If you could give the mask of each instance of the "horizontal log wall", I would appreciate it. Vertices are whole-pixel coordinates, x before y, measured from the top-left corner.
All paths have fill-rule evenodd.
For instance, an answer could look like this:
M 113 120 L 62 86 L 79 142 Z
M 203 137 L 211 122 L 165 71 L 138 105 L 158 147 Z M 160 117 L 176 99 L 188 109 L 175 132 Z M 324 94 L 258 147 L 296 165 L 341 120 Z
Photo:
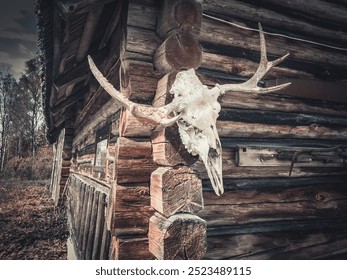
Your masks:
M 239 92 L 227 93 L 220 97 L 222 108 L 217 125 L 223 148 L 223 174 L 227 191 L 219 198 L 212 192 L 204 166 L 199 162 L 192 166 L 204 181 L 204 192 L 205 208 L 200 216 L 207 221 L 208 235 L 207 258 L 257 258 L 261 259 L 292 258 L 332 258 L 346 255 L 346 251 L 342 249 L 346 241 L 346 192 L 343 187 L 347 169 L 344 163 L 336 166 L 308 164 L 294 164 L 289 178 L 291 160 L 280 166 L 238 166 L 238 146 L 276 148 L 284 149 L 291 147 L 297 150 L 308 148 L 330 148 L 340 146 L 343 152 L 347 147 L 346 98 L 340 93 L 346 79 L 346 61 L 344 52 L 292 40 L 266 35 L 269 58 L 273 59 L 290 52 L 289 58 L 266 75 L 262 85 L 267 86 L 279 78 L 292 81 L 294 90 L 262 95 Z M 275 1 L 207 1 L 203 2 L 203 13 L 248 27 L 257 28 L 257 23 L 261 22 L 267 31 L 338 46 L 344 46 L 347 39 L 347 32 L 334 17 L 325 18 L 331 23 L 322 26 L 311 19 L 318 15 L 308 9 L 299 11 L 310 15 L 300 15 L 296 10 L 300 8 L 294 5 L 288 9 Z M 259 64 L 259 34 L 223 24 L 204 16 L 199 38 L 202 49 L 202 60 L 197 72 L 204 84 L 209 85 L 243 82 L 253 75 Z M 154 97 L 148 93 L 154 90 L 155 71 L 150 75 L 152 60 L 162 41 L 155 34 L 158 6 L 156 1 L 131 1 L 128 24 L 127 56 L 131 63 L 146 66 L 145 77 L 151 77 L 145 87 L 147 98 L 140 98 L 137 88 L 142 86 L 133 79 L 131 84 L 135 86 L 134 100 L 150 100 Z M 167 165 L 171 158 L 161 158 L 163 149 L 174 150 L 161 145 L 169 145 L 166 132 L 162 132 L 162 136 L 157 133 L 152 138 L 156 161 Z M 123 129 L 131 138 L 151 135 L 151 128 L 142 127 L 127 116 L 134 129 Z M 321 5 L 314 8 L 326 7 L 322 11 L 331 10 L 337 5 L 319 1 Z M 341 31 L 338 35 L 333 31 L 338 24 Z M 338 6 L 340 15 L 347 7 Z
M 192 165 L 204 182 L 204 192 L 205 208 L 200 216 L 207 222 L 207 253 L 205 258 L 211 259 L 232 258 L 330 258 L 347 255 L 344 250 L 346 237 L 346 193 L 343 179 L 346 174 L 346 166 L 315 166 L 295 164 L 289 179 L 290 159 L 287 166 L 240 166 L 237 159 L 239 146 L 253 147 L 306 148 L 330 148 L 339 146 L 344 153 L 347 145 L 346 99 L 341 99 L 339 94 L 327 101 L 329 92 L 320 97 L 311 89 L 319 87 L 321 80 L 342 81 L 347 79 L 344 69 L 346 62 L 342 52 L 266 35 L 269 57 L 273 59 L 289 51 L 291 55 L 287 61 L 272 70 L 261 84 L 266 85 L 278 78 L 292 80 L 293 84 L 300 80 L 315 82 L 315 87 L 308 87 L 308 97 L 301 92 L 284 92 L 260 95 L 240 92 L 223 94 L 220 99 L 222 109 L 217 125 L 223 148 L 223 172 L 226 188 L 225 195 L 218 197 L 213 193 L 204 167 L 199 162 Z M 108 122 L 117 109 L 112 99 L 103 106 L 92 119 L 77 128 L 73 146 L 77 152 L 72 170 L 113 186 L 107 224 L 112 231 L 110 256 L 116 259 L 149 259 L 154 257 L 148 252 L 148 222 L 154 211 L 150 206 L 149 177 L 157 167 L 152 156 L 152 152 L 160 154 L 156 160 L 165 165 L 171 160 L 160 156 L 163 150 L 172 151 L 162 144 L 169 144 L 170 129 L 159 133 L 152 134 L 153 127 L 133 118 L 126 109 L 121 111 L 119 135 L 109 142 L 104 177 L 100 177 L 93 169 L 96 145 L 95 140 L 97 130 L 108 124 L 118 125 L 115 118 Z M 163 42 L 156 33 L 159 2 L 154 0 L 141 1 L 130 1 L 127 28 L 127 40 L 121 55 L 121 87 L 135 101 L 148 104 L 152 103 L 159 83 L 163 76 L 153 64 L 154 54 Z M 259 63 L 259 35 L 255 32 L 241 30 L 204 17 L 199 37 L 202 54 L 201 65 L 197 71 L 199 78 L 207 85 L 241 82 L 253 75 Z M 265 30 L 293 35 L 298 26 L 304 26 L 299 35 L 305 38 L 339 44 L 325 27 L 317 26 L 305 17 L 296 18 L 295 7 L 287 15 L 278 3 L 272 7 L 267 0 L 260 14 L 255 11 L 260 8 L 246 1 L 203 1 L 203 12 L 224 19 L 255 28 L 258 21 L 262 22 Z M 90 215 L 89 222 L 94 223 L 95 213 L 91 207 L 73 215 Z M 81 254 L 86 254 L 89 237 L 81 240 Z M 346 41 L 344 29 L 339 40 Z

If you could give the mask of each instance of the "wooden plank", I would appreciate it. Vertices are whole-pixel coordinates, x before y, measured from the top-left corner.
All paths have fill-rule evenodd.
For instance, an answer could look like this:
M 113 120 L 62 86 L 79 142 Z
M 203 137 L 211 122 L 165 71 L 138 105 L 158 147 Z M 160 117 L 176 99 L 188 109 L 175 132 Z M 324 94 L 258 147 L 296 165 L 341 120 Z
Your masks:
M 96 224 L 98 209 L 98 205 L 100 192 L 96 190 L 94 192 L 93 200 L 91 208 L 92 208 L 90 216 L 90 222 L 89 231 L 86 248 L 86 253 L 85 258 L 86 260 L 90 260 L 92 259 L 93 249 L 93 243 L 95 238 L 96 228 Z
M 110 237 L 111 239 L 110 233 L 107 229 L 106 223 L 104 223 L 103 231 L 102 236 L 101 247 L 100 256 L 100 260 L 107 260 L 109 259 L 109 255 Z
M 90 226 L 91 216 L 93 203 L 95 187 L 89 186 L 88 201 L 88 202 L 86 210 L 85 223 L 83 228 L 84 228 L 83 236 L 82 240 L 82 244 L 81 248 L 82 252 L 81 254 L 82 259 L 86 259 L 87 248 L 88 238 L 91 229 Z
M 104 206 L 103 206 L 105 202 L 106 196 L 104 193 L 100 193 L 98 199 L 98 206 L 96 222 L 95 228 L 95 232 L 93 246 L 92 260 L 96 260 L 100 259 L 101 245 L 103 229 L 104 229 L 104 214 L 105 216 L 104 209 L 105 211 Z

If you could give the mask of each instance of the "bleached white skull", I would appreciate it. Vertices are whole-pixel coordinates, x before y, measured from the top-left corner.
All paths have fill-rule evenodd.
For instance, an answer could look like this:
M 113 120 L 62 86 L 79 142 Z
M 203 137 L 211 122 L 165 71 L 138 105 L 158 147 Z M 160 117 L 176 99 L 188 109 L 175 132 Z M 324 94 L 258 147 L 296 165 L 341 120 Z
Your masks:
M 159 126 L 168 126 L 177 122 L 179 129 L 180 138 L 188 151 L 193 155 L 199 155 L 205 166 L 215 192 L 218 196 L 224 192 L 222 172 L 222 149 L 219 137 L 217 132 L 216 123 L 221 107 L 218 101 L 218 97 L 228 91 L 235 91 L 255 93 L 267 93 L 276 91 L 288 87 L 289 83 L 267 88 L 258 87 L 258 83 L 272 67 L 283 61 L 288 55 L 288 54 L 276 60 L 269 62 L 267 58 L 266 48 L 264 35 L 261 27 L 259 24 L 260 35 L 261 57 L 260 63 L 256 72 L 248 81 L 240 84 L 235 84 L 217 85 L 210 89 L 207 86 L 203 85 L 197 76 L 194 69 L 182 71 L 178 73 L 170 91 L 173 96 L 173 101 L 166 105 L 158 108 L 134 103 L 125 97 L 111 85 L 97 68 L 91 58 L 88 57 L 91 70 L 94 75 L 101 85 L 110 95 L 121 103 L 125 107 L 136 117 L 145 119 Z M 167 118 L 172 112 L 175 116 L 172 118 Z
M 221 107 L 217 100 L 219 96 L 219 91 L 208 89 L 208 87 L 202 84 L 195 72 L 194 69 L 183 71 L 178 73 L 170 91 L 174 96 L 173 102 L 181 105 L 183 110 L 179 110 L 181 118 L 177 121 L 180 137 L 182 142 L 190 154 L 195 155 L 199 155 L 205 166 L 215 192 L 219 195 L 223 193 L 222 170 L 221 145 L 217 131 L 216 123 Z

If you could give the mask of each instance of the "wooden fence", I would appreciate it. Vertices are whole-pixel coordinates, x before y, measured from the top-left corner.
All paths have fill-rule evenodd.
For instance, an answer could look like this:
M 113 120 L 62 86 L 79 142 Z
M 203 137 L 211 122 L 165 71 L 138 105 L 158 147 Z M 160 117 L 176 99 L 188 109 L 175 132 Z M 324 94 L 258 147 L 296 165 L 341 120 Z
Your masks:
M 109 259 L 110 233 L 107 228 L 107 203 L 109 195 L 109 189 L 106 187 L 81 176 L 75 174 L 71 174 L 67 183 L 67 198 L 68 216 L 70 231 L 70 237 L 74 246 L 75 254 L 78 259 L 94 260 L 101 259 Z

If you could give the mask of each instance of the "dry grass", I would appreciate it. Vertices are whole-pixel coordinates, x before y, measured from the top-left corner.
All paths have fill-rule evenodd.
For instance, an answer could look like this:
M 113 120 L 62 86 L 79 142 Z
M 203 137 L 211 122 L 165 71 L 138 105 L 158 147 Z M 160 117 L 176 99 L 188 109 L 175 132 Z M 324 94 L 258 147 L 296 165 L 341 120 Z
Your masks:
M 62 259 L 66 259 L 67 255 L 66 241 L 68 234 L 66 223 L 66 216 L 62 208 L 55 208 L 50 196 L 47 186 L 42 182 L 4 181 L 0 181 L 0 259 L 14 260 L 27 259 L 45 259 L 49 260 Z

